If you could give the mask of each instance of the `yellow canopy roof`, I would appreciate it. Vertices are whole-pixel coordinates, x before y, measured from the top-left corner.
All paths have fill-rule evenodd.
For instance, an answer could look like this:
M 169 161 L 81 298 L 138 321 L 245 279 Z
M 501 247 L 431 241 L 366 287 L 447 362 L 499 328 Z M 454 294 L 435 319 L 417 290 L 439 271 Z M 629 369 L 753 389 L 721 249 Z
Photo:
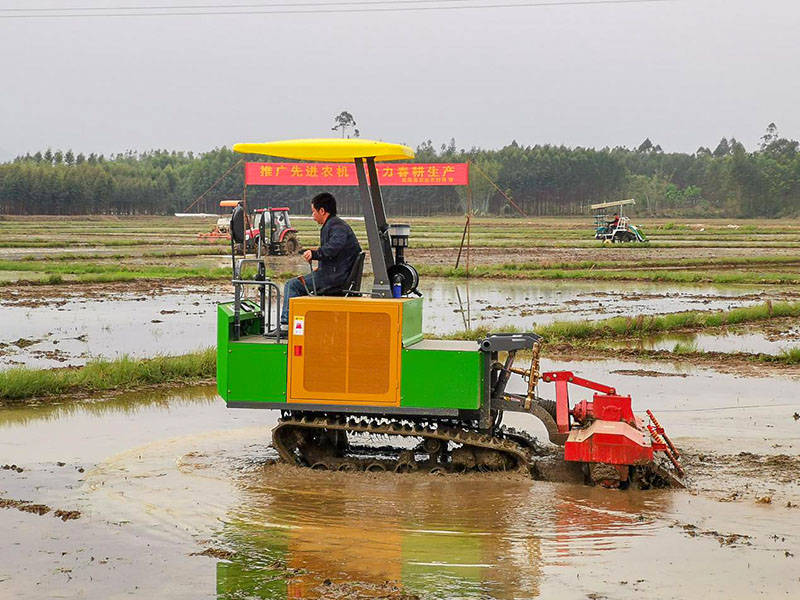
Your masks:
M 404 145 L 361 139 L 324 138 L 322 139 L 301 139 L 270 142 L 264 143 L 238 143 L 233 146 L 234 151 L 246 154 L 262 154 L 277 157 L 301 160 L 331 162 L 349 162 L 357 158 L 374 157 L 376 161 L 383 161 L 409 159 L 414 158 L 414 153 L 412 149 Z

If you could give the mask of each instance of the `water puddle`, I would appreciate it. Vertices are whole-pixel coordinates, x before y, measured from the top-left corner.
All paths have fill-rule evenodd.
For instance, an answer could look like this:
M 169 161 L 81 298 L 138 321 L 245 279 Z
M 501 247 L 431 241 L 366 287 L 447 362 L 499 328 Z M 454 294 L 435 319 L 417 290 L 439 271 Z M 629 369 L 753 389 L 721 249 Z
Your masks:
M 137 292 L 124 292 L 89 298 L 76 294 L 43 302 L 7 301 L 2 304 L 2 332 L 0 340 L 0 366 L 24 365 L 35 368 L 79 365 L 94 357 L 113 359 L 125 354 L 135 357 L 149 357 L 158 354 L 171 355 L 180 354 L 216 345 L 216 304 L 230 299 L 230 293 L 225 285 L 207 289 L 187 288 L 152 294 Z

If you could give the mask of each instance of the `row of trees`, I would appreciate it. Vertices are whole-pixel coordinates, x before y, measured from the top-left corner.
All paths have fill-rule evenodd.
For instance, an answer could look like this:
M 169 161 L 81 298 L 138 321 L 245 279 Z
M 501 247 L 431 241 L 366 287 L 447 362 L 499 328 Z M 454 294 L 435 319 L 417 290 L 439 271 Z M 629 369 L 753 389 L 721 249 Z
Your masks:
M 383 189 L 388 212 L 393 215 L 463 214 L 469 204 L 477 214 L 513 215 L 518 207 L 530 216 L 585 214 L 590 203 L 635 197 L 641 214 L 698 216 L 775 217 L 800 214 L 800 153 L 797 141 L 780 137 L 774 124 L 769 125 L 758 149 L 749 153 L 739 141 L 724 139 L 712 150 L 701 146 L 694 154 L 666 153 L 648 139 L 635 149 L 619 148 L 590 149 L 559 146 L 522 146 L 514 142 L 499 150 L 457 149 L 454 140 L 436 149 L 430 140 L 417 147 L 416 162 L 471 162 L 471 189 L 448 187 L 393 187 Z M 239 159 L 259 161 L 265 157 L 243 157 L 224 147 L 201 154 L 161 151 L 119 154 L 109 157 L 48 150 L 0 164 L 0 214 L 169 214 L 183 211 L 194 203 L 193 212 L 217 212 L 220 199 L 241 198 L 243 191 L 243 168 L 236 166 Z M 308 199 L 319 190 L 312 187 L 248 187 L 247 198 L 250 206 L 289 205 L 293 212 L 306 213 Z M 342 214 L 360 214 L 360 200 L 355 188 L 334 189 Z

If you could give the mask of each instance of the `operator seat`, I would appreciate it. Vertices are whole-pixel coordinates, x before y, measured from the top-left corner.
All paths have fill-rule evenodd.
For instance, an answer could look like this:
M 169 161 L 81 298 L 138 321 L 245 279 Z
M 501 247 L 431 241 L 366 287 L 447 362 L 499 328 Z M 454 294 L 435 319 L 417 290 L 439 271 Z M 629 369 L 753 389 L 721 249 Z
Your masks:
M 317 295 L 330 296 L 339 296 L 343 297 L 354 296 L 361 296 L 360 291 L 366 252 L 362 251 L 356 257 L 346 280 L 341 286 L 326 288 L 317 292 Z

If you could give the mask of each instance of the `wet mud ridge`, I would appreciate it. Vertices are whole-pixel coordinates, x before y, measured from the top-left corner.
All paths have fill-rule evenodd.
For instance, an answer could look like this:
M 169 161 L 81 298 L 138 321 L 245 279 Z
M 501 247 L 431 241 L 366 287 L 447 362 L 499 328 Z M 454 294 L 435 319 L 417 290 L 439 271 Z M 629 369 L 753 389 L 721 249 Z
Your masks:
M 688 537 L 699 537 L 703 536 L 713 538 L 722 546 L 752 545 L 752 536 L 738 533 L 721 533 L 715 530 L 704 530 L 693 524 L 676 522 L 669 527 L 673 528 L 680 528 Z
M 744 496 L 746 491 L 760 483 L 766 491 L 773 485 L 789 485 L 796 484 L 800 470 L 800 457 L 783 454 L 760 455 L 748 451 L 735 454 L 694 453 L 683 456 L 698 480 L 710 485 L 718 485 L 722 482 L 737 481 L 737 489 L 729 490 L 729 495 L 723 501 L 734 501 Z M 771 497 L 764 492 L 751 492 L 756 494 L 758 503 L 771 503 Z M 795 506 L 789 501 L 788 508 Z

